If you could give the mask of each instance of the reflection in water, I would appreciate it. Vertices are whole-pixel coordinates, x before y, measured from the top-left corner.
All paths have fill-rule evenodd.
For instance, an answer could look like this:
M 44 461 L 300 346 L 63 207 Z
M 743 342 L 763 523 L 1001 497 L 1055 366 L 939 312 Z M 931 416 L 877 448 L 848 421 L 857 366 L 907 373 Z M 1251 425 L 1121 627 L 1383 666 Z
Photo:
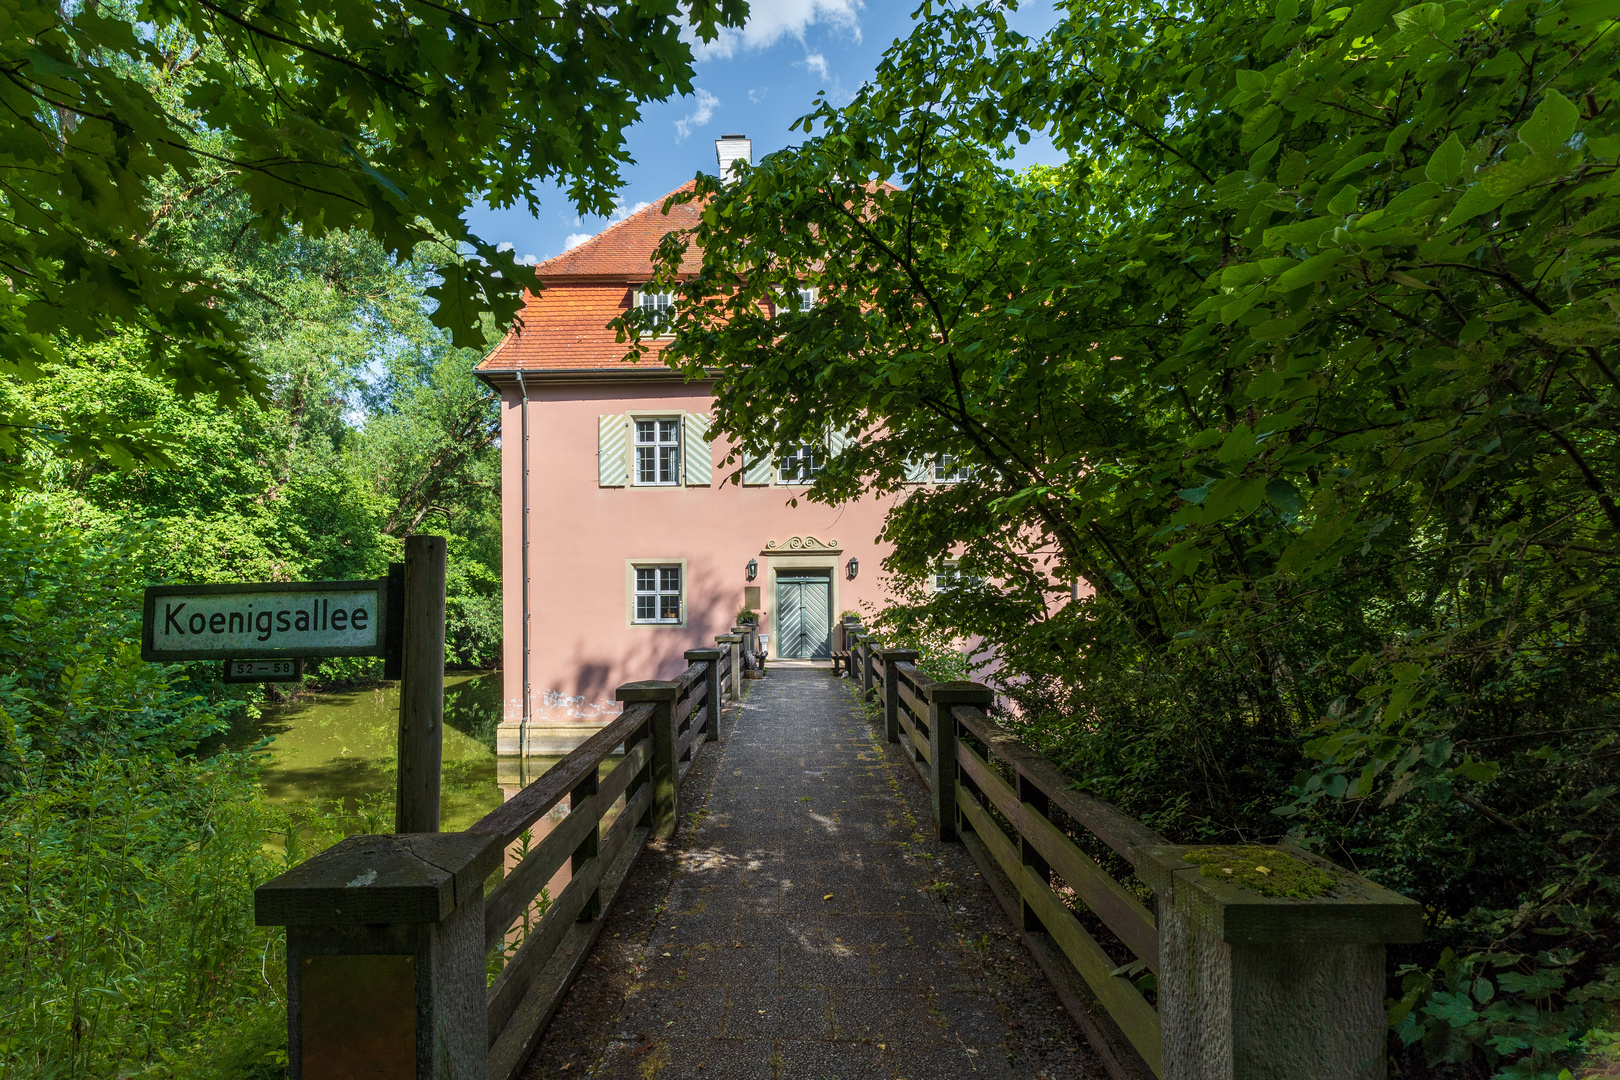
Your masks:
M 227 741 L 237 748 L 249 747 L 265 736 L 272 738 L 269 763 L 261 778 L 266 798 L 273 803 L 352 801 L 364 796 L 393 795 L 395 785 L 399 694 L 397 682 L 371 688 L 337 692 L 304 694 L 291 703 L 264 705 L 257 720 L 241 719 Z M 500 672 L 447 674 L 445 681 L 445 724 L 441 789 L 441 828 L 446 831 L 465 829 L 517 791 L 512 778 L 498 777 L 494 735 L 502 713 Z M 528 758 L 520 772 L 530 783 L 560 758 Z
M 353 802 L 365 796 L 394 796 L 399 698 L 397 682 L 361 690 L 305 694 L 289 704 L 264 705 L 257 720 L 242 719 L 226 738 L 233 747 L 246 749 L 266 737 L 273 739 L 261 782 L 267 801 L 280 804 Z M 502 714 L 502 684 L 500 672 L 446 675 L 445 683 L 445 724 L 441 786 L 441 830 L 453 831 L 467 828 L 555 765 L 561 756 L 495 757 L 495 733 Z M 567 797 L 534 824 L 528 846 L 535 847 L 568 813 Z M 547 887 L 554 898 L 572 877 L 567 860 Z M 508 851 L 506 871 L 515 865 L 521 844 Z M 602 764 L 603 776 L 620 760 L 613 756 Z

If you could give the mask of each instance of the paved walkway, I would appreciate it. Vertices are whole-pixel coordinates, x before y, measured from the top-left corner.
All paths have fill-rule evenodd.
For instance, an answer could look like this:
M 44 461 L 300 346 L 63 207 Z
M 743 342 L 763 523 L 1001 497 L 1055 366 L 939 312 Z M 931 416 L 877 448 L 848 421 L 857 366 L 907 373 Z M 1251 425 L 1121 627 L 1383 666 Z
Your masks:
M 753 685 L 720 743 L 705 750 L 707 783 L 695 773 L 682 790 L 682 834 L 661 856 L 645 855 L 636 873 L 650 876 L 611 918 L 593 968 L 588 966 L 527 1070 L 530 1077 L 757 1080 L 948 1080 L 959 1077 L 1079 1079 L 1104 1076 L 960 848 L 926 840 L 926 791 L 860 712 L 851 684 L 820 670 L 777 668 Z

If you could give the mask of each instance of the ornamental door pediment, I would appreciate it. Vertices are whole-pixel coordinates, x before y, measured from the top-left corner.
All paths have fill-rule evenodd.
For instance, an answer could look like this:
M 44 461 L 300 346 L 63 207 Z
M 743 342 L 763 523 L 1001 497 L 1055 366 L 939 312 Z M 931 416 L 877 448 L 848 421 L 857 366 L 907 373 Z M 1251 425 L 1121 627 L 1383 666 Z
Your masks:
M 785 540 L 768 540 L 761 554 L 768 556 L 795 555 L 839 555 L 842 550 L 836 539 L 823 541 L 813 536 L 791 536 Z

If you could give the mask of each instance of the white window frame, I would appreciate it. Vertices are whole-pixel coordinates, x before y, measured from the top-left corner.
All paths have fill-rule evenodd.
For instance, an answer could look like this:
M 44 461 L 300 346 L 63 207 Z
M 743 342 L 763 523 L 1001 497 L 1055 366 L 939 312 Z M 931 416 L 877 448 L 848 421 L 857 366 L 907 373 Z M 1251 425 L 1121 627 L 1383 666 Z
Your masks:
M 775 464 L 773 474 L 777 485 L 799 486 L 812 483 L 816 475 L 824 468 L 829 451 L 824 443 L 801 443 L 794 453 L 779 459 Z M 799 462 L 792 476 L 787 475 L 786 470 L 789 462 Z M 807 454 L 810 468 L 806 473 L 805 464 Z
M 672 323 L 676 306 L 676 294 L 668 291 L 653 291 L 642 289 L 634 289 L 633 294 L 634 306 L 641 311 L 654 311 L 651 327 L 655 332 L 654 336 L 661 338 L 673 337 Z
M 631 462 L 631 485 L 637 487 L 679 487 L 682 482 L 682 460 L 684 449 L 683 418 L 679 413 L 674 416 L 655 414 L 646 416 L 632 415 L 630 444 Z M 642 453 L 644 449 L 651 451 L 654 480 L 642 480 Z M 662 478 L 664 456 L 661 451 L 673 448 L 673 464 L 669 479 Z M 674 442 L 666 442 L 662 438 L 664 424 L 674 425 Z M 642 442 L 642 428 L 644 424 L 652 424 L 653 442 Z
M 966 585 L 974 585 L 978 583 L 977 577 L 962 574 L 959 560 L 945 560 L 933 574 L 933 590 L 936 594 Z
M 687 619 L 686 585 L 687 581 L 687 560 L 669 558 L 665 559 L 635 559 L 627 561 L 627 622 L 633 626 L 664 627 L 685 626 Z M 653 604 L 654 617 L 643 617 L 641 599 L 650 598 Z M 663 602 L 666 597 L 674 597 L 675 615 L 671 617 L 665 614 L 666 607 Z M 673 589 L 668 588 L 670 572 L 675 575 Z M 647 574 L 652 575 L 650 582 L 643 578 Z
M 942 453 L 935 456 L 932 466 L 932 480 L 936 483 L 959 483 L 968 480 L 971 474 L 970 467 L 960 462 L 954 455 Z
M 776 291 L 776 297 L 773 310 L 775 315 L 801 313 L 808 311 L 819 303 L 819 288 L 801 285 L 791 289 L 779 287 Z

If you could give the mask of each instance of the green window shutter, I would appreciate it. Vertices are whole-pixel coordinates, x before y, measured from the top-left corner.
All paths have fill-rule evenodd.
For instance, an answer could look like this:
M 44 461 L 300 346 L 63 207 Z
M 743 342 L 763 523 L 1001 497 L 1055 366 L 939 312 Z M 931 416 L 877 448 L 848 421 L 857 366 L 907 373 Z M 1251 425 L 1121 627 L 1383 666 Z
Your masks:
M 852 437 L 841 429 L 831 428 L 828 434 L 828 444 L 829 456 L 835 458 L 839 455 L 854 441 Z
M 764 486 L 770 484 L 773 471 L 773 463 L 769 457 L 762 458 L 746 458 L 743 473 L 743 484 L 750 486 Z
M 906 482 L 913 483 L 926 483 L 931 477 L 933 469 L 933 461 L 926 459 L 914 459 L 908 461 L 906 465 Z
M 627 485 L 629 477 L 628 450 L 629 423 L 626 414 L 599 415 L 599 487 L 621 487 Z
M 708 440 L 709 418 L 706 414 L 685 413 L 683 417 L 684 445 L 682 455 L 685 467 L 685 483 L 689 486 L 710 486 L 713 478 L 712 448 Z

